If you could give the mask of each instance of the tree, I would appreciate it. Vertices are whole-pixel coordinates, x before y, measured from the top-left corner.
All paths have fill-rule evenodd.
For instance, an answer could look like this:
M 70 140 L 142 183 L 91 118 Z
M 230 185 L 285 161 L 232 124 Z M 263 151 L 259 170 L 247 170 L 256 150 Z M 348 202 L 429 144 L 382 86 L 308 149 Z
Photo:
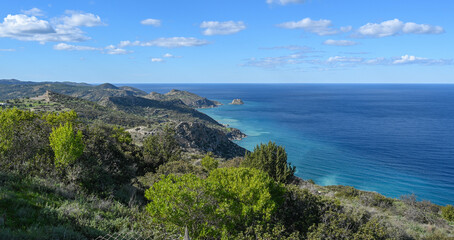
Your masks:
M 51 130 L 50 126 L 43 120 L 39 114 L 27 111 L 22 111 L 14 108 L 12 109 L 0 110 L 0 169 L 8 171 L 15 170 L 23 174 L 37 173 L 47 175 L 52 166 L 48 163 L 52 161 L 52 151 L 49 146 L 49 134 Z
M 82 132 L 78 131 L 76 134 L 71 123 L 66 123 L 57 128 L 52 128 L 52 132 L 49 137 L 50 145 L 53 150 L 55 155 L 55 159 L 54 163 L 56 167 L 61 169 L 74 162 L 82 155 L 84 149 L 84 145 L 82 139 Z
M 266 174 L 256 169 L 244 168 L 224 168 L 213 170 L 206 179 L 199 178 L 192 174 L 186 174 L 182 176 L 170 175 L 164 177 L 145 192 L 145 196 L 150 202 L 146 208 L 156 223 L 164 224 L 182 231 L 187 226 L 192 237 L 199 239 L 217 239 L 230 236 L 244 230 L 249 226 L 258 223 L 269 221 L 272 215 L 281 203 L 284 189 L 281 185 L 276 183 Z
M 211 152 L 207 154 L 206 155 L 201 161 L 201 164 L 204 169 L 208 172 L 218 168 L 219 162 L 220 161 L 218 161 L 212 157 L 212 153 Z
M 159 135 L 153 135 L 144 140 L 143 147 L 143 152 L 145 163 L 141 168 L 144 173 L 152 171 L 155 172 L 159 166 L 167 162 L 175 161 L 180 160 L 181 156 L 181 150 L 179 145 L 175 137 L 175 131 L 167 126 L 163 133 Z
M 296 170 L 294 166 L 293 168 L 290 163 L 287 163 L 287 154 L 283 146 L 278 146 L 273 142 L 270 141 L 267 145 L 263 144 L 257 145 L 252 153 L 246 153 L 242 166 L 247 167 L 255 168 L 263 171 L 267 173 L 276 181 L 282 183 L 288 183 L 292 178 Z

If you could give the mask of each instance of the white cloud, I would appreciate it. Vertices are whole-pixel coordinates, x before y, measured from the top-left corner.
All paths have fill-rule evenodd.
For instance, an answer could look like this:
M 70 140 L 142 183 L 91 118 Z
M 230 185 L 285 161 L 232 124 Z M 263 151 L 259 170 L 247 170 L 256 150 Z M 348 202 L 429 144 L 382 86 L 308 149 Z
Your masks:
M 106 47 L 105 46 L 105 51 L 103 51 L 103 53 L 113 55 L 122 55 L 132 53 L 132 51 L 129 51 L 125 49 L 115 47 L 114 45 L 110 45 Z
M 447 65 L 452 64 L 452 59 L 432 59 L 420 57 L 418 57 L 410 55 L 404 55 L 398 58 L 394 58 L 394 62 L 393 60 L 392 63 L 397 65 L 402 64 L 413 64 L 432 65 Z
M 161 20 L 155 19 L 153 19 L 149 18 L 151 19 L 146 19 L 141 21 L 141 24 L 145 25 L 149 25 L 157 27 L 161 26 Z
M 151 61 L 154 62 L 162 62 L 165 61 L 161 58 L 152 58 Z
M 387 58 L 383 57 L 369 58 L 346 56 L 333 56 L 326 58 L 322 58 L 319 56 L 310 56 L 303 53 L 297 53 L 289 55 L 277 57 L 249 58 L 242 66 L 256 67 L 268 69 L 272 69 L 280 67 L 291 66 L 295 66 L 297 69 L 303 66 L 312 67 L 321 66 L 326 69 L 330 69 L 362 66 L 373 65 L 394 66 L 407 64 L 430 65 L 449 65 L 453 64 L 453 59 L 431 59 L 406 55 L 399 57 L 391 57 Z
M 100 48 L 88 46 L 74 45 L 64 43 L 60 43 L 55 45 L 52 47 L 56 50 L 63 51 L 99 51 L 100 53 L 114 55 L 120 55 L 132 53 L 132 51 L 128 51 L 128 50 L 116 47 L 114 45 L 110 45 L 103 48 Z
M 64 12 L 70 16 L 65 16 L 60 18 L 59 20 L 63 22 L 63 25 L 67 26 L 76 27 L 91 27 L 105 25 L 101 20 L 101 18 L 97 15 L 95 15 L 91 13 L 85 13 L 73 11 L 69 11 Z
M 281 46 L 267 47 L 261 48 L 259 49 L 268 50 L 273 50 L 284 49 L 293 51 L 306 52 L 316 52 L 313 48 L 306 46 L 290 45 L 286 45 L 288 46 Z
M 101 50 L 101 49 L 93 47 L 87 46 L 82 46 L 72 45 L 64 43 L 60 43 L 55 45 L 52 47 L 56 50 L 76 51 L 94 51 Z
M 377 37 L 377 38 L 397 35 L 402 34 L 439 34 L 444 32 L 444 29 L 440 26 L 436 26 L 425 24 L 418 24 L 411 22 L 404 23 L 398 19 L 392 19 L 394 20 L 390 20 L 380 23 L 368 23 L 362 26 L 358 30 L 359 36 Z
M 363 58 L 353 57 L 337 56 L 333 56 L 335 57 L 329 57 L 327 61 L 329 63 L 336 63 L 340 62 L 345 63 L 359 63 L 363 61 Z
M 241 21 L 236 21 L 238 22 L 232 21 L 221 22 L 215 21 L 205 21 L 201 23 L 200 28 L 206 28 L 203 32 L 204 35 L 224 35 L 233 34 L 243 30 L 247 28 L 246 27 L 245 24 Z
M 52 41 L 55 42 L 77 42 L 89 39 L 79 27 L 89 27 L 102 25 L 100 18 L 90 13 L 86 14 L 71 12 L 67 12 L 71 16 L 66 16 L 59 18 L 52 19 L 51 22 L 41 19 L 39 19 L 35 16 L 28 16 L 24 14 L 11 15 L 10 13 L 0 24 L 0 38 L 10 38 L 25 41 L 37 41 L 43 43 Z
M 55 33 L 55 31 L 48 21 L 40 20 L 34 16 L 28 16 L 21 14 L 16 15 L 8 15 L 4 19 L 3 23 L 0 23 L 0 37 L 13 37 L 15 36 L 20 37 L 21 35 L 26 38 L 26 35 L 41 34 L 46 34 Z
M 187 47 L 200 46 L 209 44 L 209 42 L 208 41 L 195 38 L 191 37 L 172 37 L 170 38 L 159 38 L 154 40 L 148 41 L 142 42 L 144 41 L 133 41 L 135 42 L 127 41 L 121 41 L 119 45 L 119 47 L 135 46 L 150 47 L 154 46 L 157 47 L 174 48 L 183 47 Z
M 181 58 L 181 56 L 176 56 L 169 53 L 164 54 L 162 57 L 165 58 Z
M 16 49 L 0 49 L 0 52 L 12 52 L 16 51 Z
M 400 58 L 393 61 L 393 64 L 403 64 L 414 63 L 424 61 L 428 59 L 424 58 L 418 57 L 413 56 L 406 55 L 402 56 Z
M 323 42 L 324 45 L 343 46 L 350 46 L 357 45 L 358 43 L 353 41 L 347 40 L 334 40 L 330 39 Z
M 342 27 L 342 29 L 341 30 L 330 27 L 332 26 L 332 22 L 329 20 L 323 19 L 317 20 L 313 20 L 309 18 L 305 18 L 301 20 L 296 22 L 294 21 L 287 22 L 279 24 L 277 26 L 282 28 L 291 29 L 300 29 L 320 35 L 320 36 L 337 34 L 341 32 L 342 31 L 350 31 L 352 27 Z
M 296 4 L 303 3 L 306 1 L 304 0 L 266 0 L 266 3 L 269 4 L 276 4 L 285 5 L 293 3 Z
M 31 8 L 33 9 L 26 10 L 22 10 L 21 12 L 26 15 L 33 16 L 42 16 L 45 14 L 42 12 L 43 11 L 37 8 Z

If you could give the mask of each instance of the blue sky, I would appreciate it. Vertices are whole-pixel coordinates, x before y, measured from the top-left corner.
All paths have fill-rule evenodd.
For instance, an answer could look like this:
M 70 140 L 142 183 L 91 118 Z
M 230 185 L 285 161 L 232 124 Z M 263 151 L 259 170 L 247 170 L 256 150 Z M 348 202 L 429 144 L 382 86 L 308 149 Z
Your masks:
M 0 78 L 11 78 L 34 81 L 70 81 L 94 83 L 110 82 L 115 83 L 454 83 L 454 27 L 454 1 L 448 0 L 433 1 L 359 0 L 287 0 L 211 1 L 169 0 L 127 1 L 119 0 L 103 1 L 99 0 L 61 1 L 23 0 L 23 1 L 0 1 Z

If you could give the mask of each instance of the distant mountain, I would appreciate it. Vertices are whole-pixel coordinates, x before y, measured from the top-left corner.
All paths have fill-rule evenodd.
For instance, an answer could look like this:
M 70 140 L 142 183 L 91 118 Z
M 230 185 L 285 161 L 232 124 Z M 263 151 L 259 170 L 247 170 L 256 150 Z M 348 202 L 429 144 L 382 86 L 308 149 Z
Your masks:
M 147 98 L 155 100 L 174 100 L 178 99 L 180 100 L 185 104 L 191 107 L 196 108 L 210 108 L 222 105 L 220 102 L 214 101 L 208 99 L 186 91 L 183 91 L 174 89 L 169 92 L 165 94 L 161 94 L 154 92 L 150 93 L 144 97 Z
M 83 83 L 61 82 L 25 82 L 13 79 L 9 80 L 0 80 L 0 100 L 5 100 L 19 98 L 42 96 L 46 91 L 50 91 L 84 99 L 91 101 L 98 101 L 105 97 L 116 96 L 145 96 L 147 93 L 138 89 L 130 87 L 123 87 L 119 88 L 111 84 L 104 84 L 96 86 Z
M 108 89 L 116 90 L 120 89 L 112 84 L 108 83 L 104 83 L 104 84 L 99 85 L 94 88 L 101 89 Z
M 165 101 L 171 101 L 180 100 L 186 105 L 193 108 L 212 108 L 222 104 L 186 91 L 182 91 L 174 89 L 165 94 L 160 94 L 156 92 L 152 92 L 149 94 L 139 89 L 127 86 L 118 87 L 110 83 L 106 83 L 99 85 L 91 85 L 84 83 L 62 82 L 35 82 L 21 81 L 14 79 L 4 79 L 0 81 L 0 100 L 4 100 L 39 96 L 44 94 L 47 90 L 57 93 L 64 94 L 69 96 L 76 97 L 96 102 L 108 97 L 125 97 L 129 96 L 140 97 L 144 97 L 152 100 Z

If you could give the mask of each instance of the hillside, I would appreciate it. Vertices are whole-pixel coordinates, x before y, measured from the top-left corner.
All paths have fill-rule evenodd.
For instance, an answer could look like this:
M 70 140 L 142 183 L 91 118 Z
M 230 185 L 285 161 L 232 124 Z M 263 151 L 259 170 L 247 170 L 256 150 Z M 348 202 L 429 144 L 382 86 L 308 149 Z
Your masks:
M 196 108 L 209 108 L 216 107 L 223 104 L 219 103 L 221 102 L 213 101 L 208 99 L 186 91 L 182 91 L 174 89 L 171 90 L 171 91 L 165 94 L 161 94 L 154 92 L 150 93 L 144 97 L 147 98 L 155 100 L 164 100 L 169 101 L 176 100 L 180 100 L 185 104 L 191 107 Z
M 271 142 L 256 147 L 253 152 L 248 152 L 230 140 L 245 137 L 239 130 L 224 127 L 208 116 L 192 108 L 179 99 L 150 99 L 139 96 L 104 96 L 98 102 L 48 91 L 37 97 L 8 100 L 8 105 L 0 107 L 0 239 L 93 239 L 101 236 L 113 238 L 124 235 L 126 239 L 180 239 L 187 228 L 192 239 L 261 239 L 265 240 L 328 239 L 414 239 L 441 240 L 454 238 L 454 207 L 440 206 L 427 201 L 418 201 L 415 195 L 402 196 L 398 199 L 388 198 L 378 193 L 363 191 L 347 186 L 321 186 L 310 180 L 304 180 L 294 176 L 295 170 L 288 161 L 284 147 Z M 122 89 L 110 84 L 95 86 L 102 91 L 115 91 Z M 79 145 L 80 152 L 73 150 Z M 72 145 L 66 145 L 68 138 Z
M 121 126 L 127 128 L 134 138 L 136 143 L 140 145 L 143 140 L 148 136 L 161 132 L 165 126 L 169 126 L 178 130 L 178 140 L 186 151 L 195 152 L 202 154 L 212 152 L 220 157 L 227 158 L 242 156 L 246 150 L 232 142 L 231 140 L 244 138 L 246 136 L 236 129 L 226 128 L 210 117 L 186 105 L 181 100 L 164 101 L 160 101 L 131 96 L 121 97 L 103 97 L 98 103 L 49 91 L 40 96 L 27 99 L 21 99 L 9 100 L 10 105 L 6 108 L 15 108 L 37 112 L 62 112 L 72 110 L 76 112 L 81 120 L 87 123 L 93 123 L 97 121 L 109 124 Z M 209 134 L 211 141 L 207 142 L 205 139 Z M 184 124 L 192 127 L 181 128 Z M 206 133 L 201 135 L 195 133 Z M 198 130 L 192 130 L 193 127 Z
M 91 101 L 98 101 L 107 96 L 145 96 L 147 93 L 135 88 L 127 87 L 116 87 L 110 84 L 106 85 L 107 84 L 96 86 L 84 84 L 65 82 L 24 82 L 16 80 L 0 80 L 0 100 L 4 100 L 20 98 L 33 97 L 43 95 L 46 91 L 50 91 L 84 99 Z

